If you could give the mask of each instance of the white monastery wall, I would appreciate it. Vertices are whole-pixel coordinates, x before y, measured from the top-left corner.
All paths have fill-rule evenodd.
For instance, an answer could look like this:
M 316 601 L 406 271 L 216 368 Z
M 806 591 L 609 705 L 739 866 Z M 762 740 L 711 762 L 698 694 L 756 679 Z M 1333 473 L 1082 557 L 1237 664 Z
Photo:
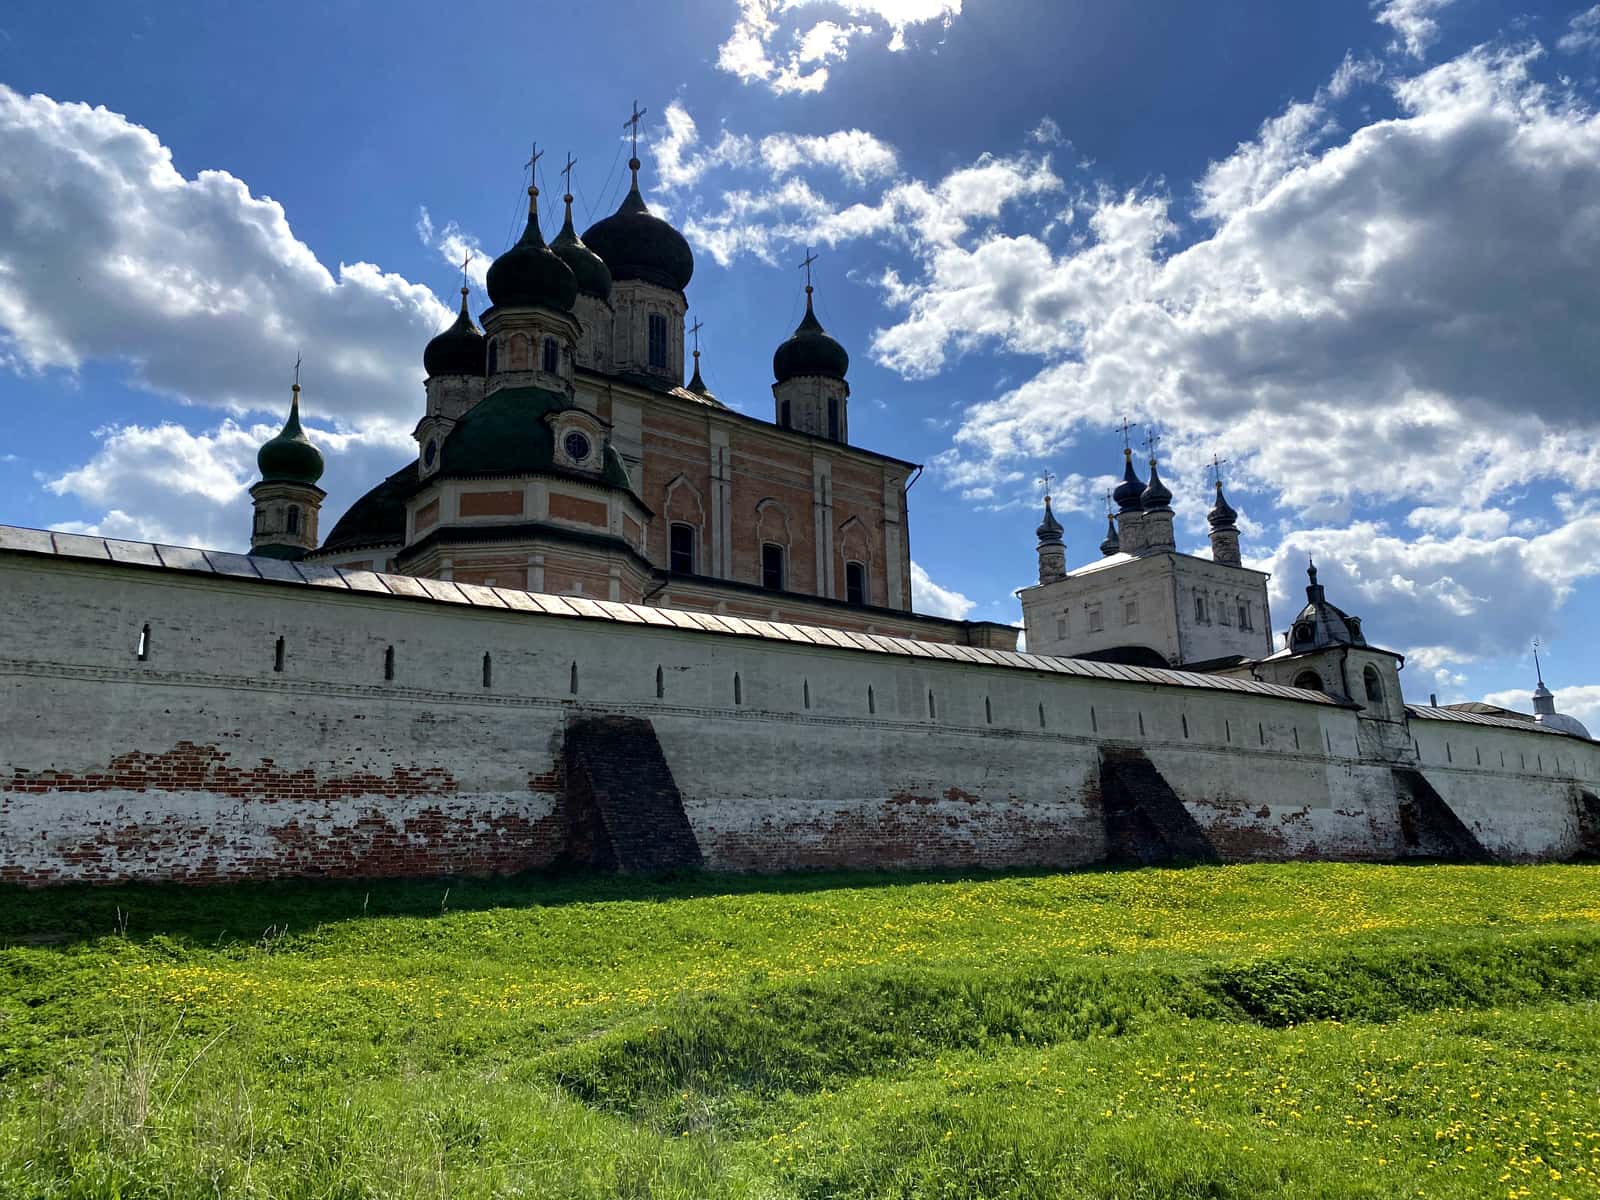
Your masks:
M 16 882 L 512 872 L 557 862 L 566 844 L 562 773 L 562 732 L 572 716 L 622 713 L 652 721 L 708 867 L 741 870 L 845 866 L 1077 865 L 1105 856 L 1099 758 L 1106 747 L 1131 747 L 1147 754 L 1227 858 L 1390 857 L 1403 854 L 1390 764 L 1364 758 L 1358 714 L 1325 702 L 1251 693 L 992 665 L 977 650 L 943 650 L 975 661 L 957 662 L 626 621 L 566 600 L 595 619 L 546 615 L 525 594 L 403 579 L 417 599 L 351 590 L 336 572 L 302 568 L 326 588 L 39 555 L 0 553 L 0 879 Z M 1596 788 L 1596 746 L 1547 734 L 1413 720 L 1425 774 L 1486 843 L 1513 857 L 1562 856 L 1576 849 L 1575 795 Z

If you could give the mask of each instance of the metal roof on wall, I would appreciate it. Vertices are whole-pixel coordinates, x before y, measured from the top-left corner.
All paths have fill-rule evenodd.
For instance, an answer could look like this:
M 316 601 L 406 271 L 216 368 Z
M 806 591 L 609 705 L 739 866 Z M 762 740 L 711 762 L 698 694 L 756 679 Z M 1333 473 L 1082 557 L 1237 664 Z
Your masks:
M 1148 668 L 925 641 L 757 619 L 530 592 L 227 553 L 0 525 L 0 552 L 66 558 L 250 580 L 315 587 L 478 608 L 539 613 L 558 617 L 663 626 L 730 637 L 745 637 L 957 663 L 970 663 L 1118 682 L 1190 688 L 1264 696 L 1343 708 L 1343 702 L 1320 692 L 1257 681 L 1168 669 Z

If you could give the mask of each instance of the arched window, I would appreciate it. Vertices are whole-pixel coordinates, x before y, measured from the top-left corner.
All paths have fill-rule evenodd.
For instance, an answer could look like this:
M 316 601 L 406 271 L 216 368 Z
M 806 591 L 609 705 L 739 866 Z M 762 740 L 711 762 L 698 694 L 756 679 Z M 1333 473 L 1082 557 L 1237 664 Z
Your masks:
M 866 569 L 863 563 L 855 561 L 845 563 L 847 602 L 853 605 L 865 605 L 868 601 L 868 586 Z
M 542 368 L 544 372 L 554 374 L 558 372 L 559 364 L 559 351 L 555 339 L 547 337 L 543 340 L 542 355 Z
M 1371 703 L 1382 703 L 1384 698 L 1380 677 L 1374 666 L 1368 665 L 1363 672 L 1363 680 L 1367 700 Z
M 301 511 L 298 505 L 289 505 L 286 512 L 286 530 L 289 535 L 299 535 L 301 524 Z
M 647 319 L 648 337 L 648 363 L 650 367 L 663 368 L 667 367 L 667 323 L 664 315 L 650 313 Z
M 682 522 L 674 522 L 669 527 L 669 570 L 676 574 L 693 574 L 695 570 L 695 553 L 696 531 L 695 526 Z
M 1320 691 L 1324 689 L 1320 675 L 1311 671 L 1305 671 L 1296 676 L 1293 686 L 1304 689 Z
M 782 546 L 769 542 L 762 545 L 762 587 L 768 590 L 781 591 L 785 586 L 785 550 Z

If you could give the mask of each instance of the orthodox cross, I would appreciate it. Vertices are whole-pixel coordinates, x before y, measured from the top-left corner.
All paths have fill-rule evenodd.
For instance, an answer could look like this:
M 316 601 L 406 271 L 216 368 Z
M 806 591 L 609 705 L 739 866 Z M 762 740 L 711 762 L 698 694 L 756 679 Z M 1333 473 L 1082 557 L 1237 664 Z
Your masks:
M 811 268 L 815 261 L 817 261 L 817 257 L 808 247 L 806 255 L 799 267 L 804 270 L 806 275 L 806 287 L 808 294 L 812 289 L 812 273 Z
M 694 354 L 699 355 L 698 333 L 704 324 L 697 318 L 696 322 L 690 327 L 690 331 L 694 339 Z
M 572 170 L 577 162 L 568 152 L 566 164 L 562 169 L 560 173 L 564 179 L 564 190 L 567 194 L 571 192 L 571 178 Z
M 1210 469 L 1213 475 L 1214 484 L 1221 485 L 1222 466 L 1227 465 L 1228 460 L 1223 460 L 1214 453 L 1213 459 L 1213 463 Z
M 1137 423 L 1130 422 L 1124 417 L 1117 428 L 1119 429 L 1123 437 L 1125 449 L 1131 449 L 1131 445 L 1130 430 L 1137 427 Z
M 637 142 L 640 123 L 647 110 L 639 108 L 637 99 L 633 103 L 633 111 L 631 117 L 624 122 L 624 128 L 631 128 L 632 144 L 632 157 L 637 158 Z
M 1154 461 L 1156 457 L 1157 448 L 1162 438 L 1156 428 L 1152 425 L 1147 432 L 1145 441 L 1150 460 Z
M 1045 497 L 1048 501 L 1050 493 L 1050 484 L 1054 477 L 1053 473 L 1047 468 L 1043 472 L 1038 482 L 1041 484 Z

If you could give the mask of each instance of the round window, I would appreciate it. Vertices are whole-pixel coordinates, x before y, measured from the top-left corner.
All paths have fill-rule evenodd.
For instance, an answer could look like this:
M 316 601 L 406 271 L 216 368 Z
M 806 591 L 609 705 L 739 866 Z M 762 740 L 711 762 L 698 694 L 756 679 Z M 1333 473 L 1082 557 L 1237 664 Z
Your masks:
M 590 443 L 588 437 L 580 432 L 574 431 L 567 434 L 563 443 L 565 451 L 573 461 L 580 464 L 586 460 L 590 452 Z
M 424 462 L 425 466 L 431 468 L 436 460 L 437 454 L 437 448 L 436 444 L 433 440 L 429 440 L 426 444 L 424 451 Z

